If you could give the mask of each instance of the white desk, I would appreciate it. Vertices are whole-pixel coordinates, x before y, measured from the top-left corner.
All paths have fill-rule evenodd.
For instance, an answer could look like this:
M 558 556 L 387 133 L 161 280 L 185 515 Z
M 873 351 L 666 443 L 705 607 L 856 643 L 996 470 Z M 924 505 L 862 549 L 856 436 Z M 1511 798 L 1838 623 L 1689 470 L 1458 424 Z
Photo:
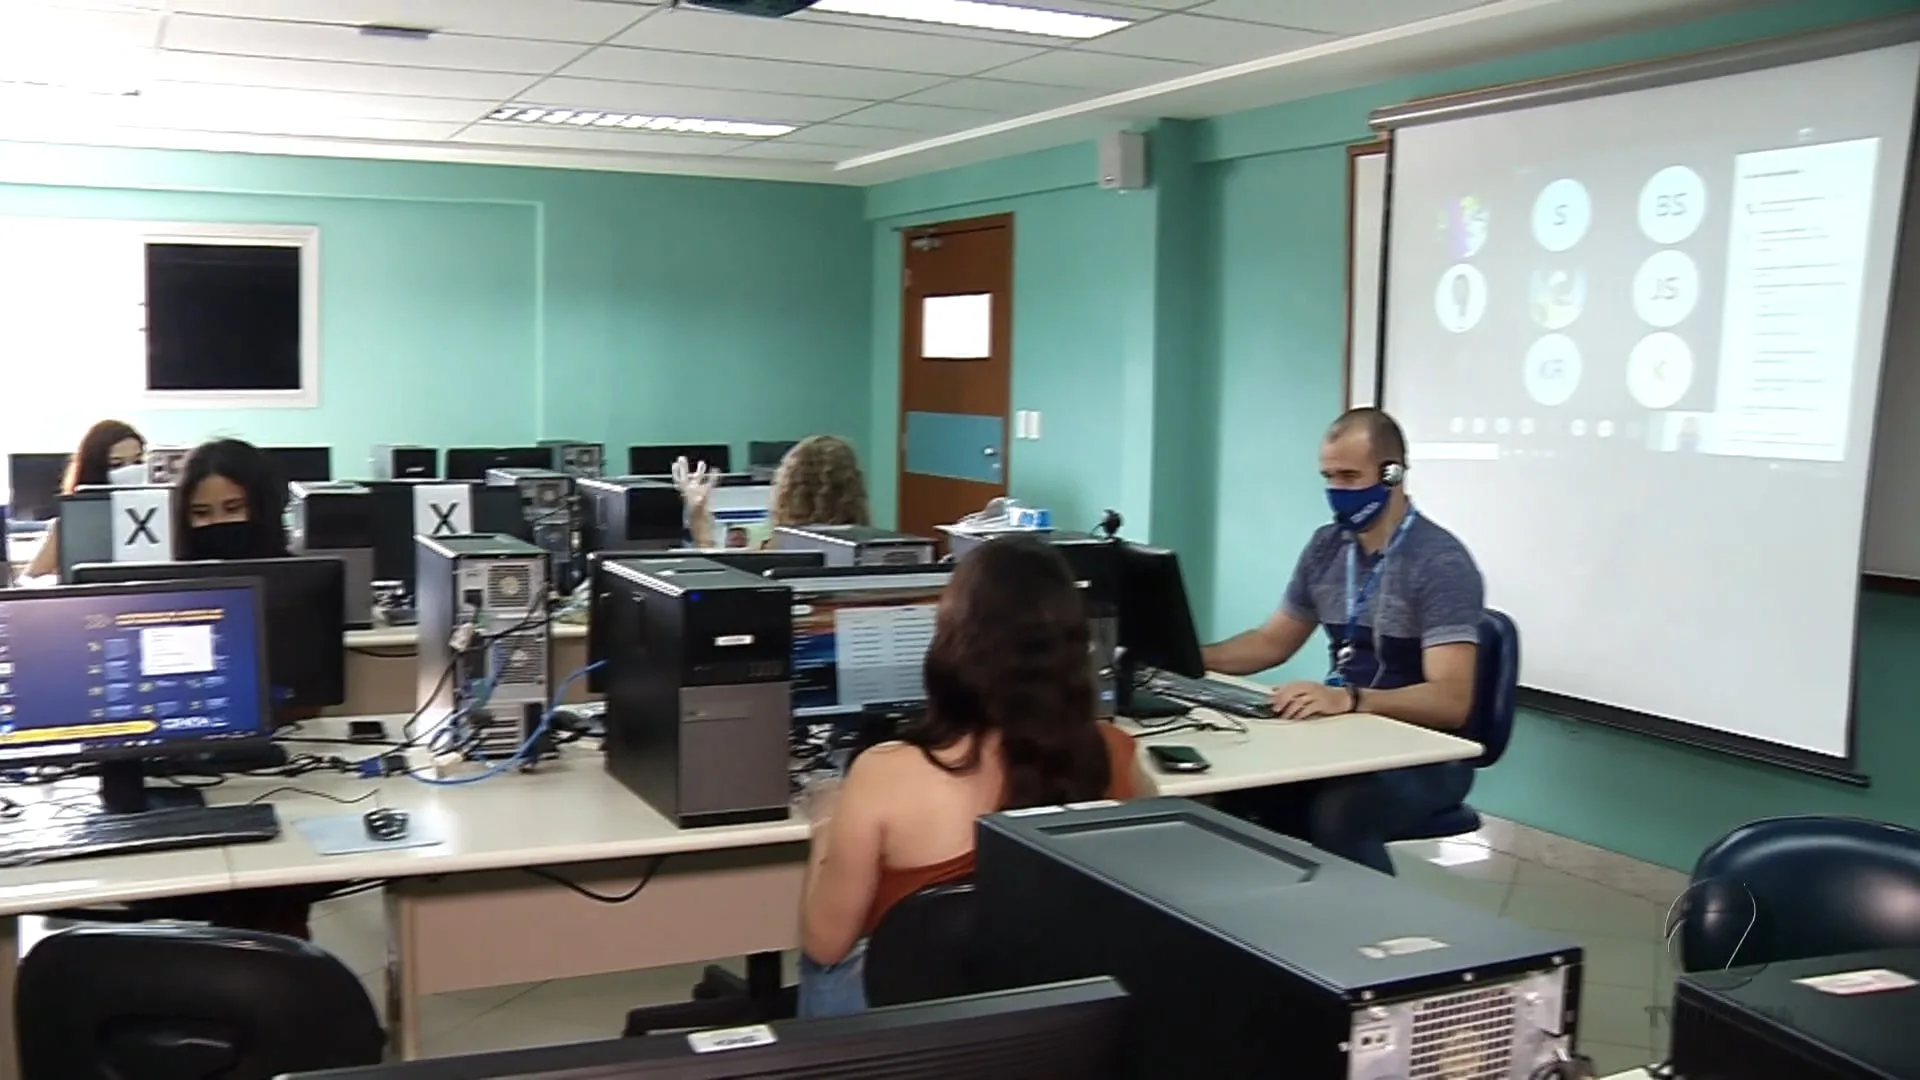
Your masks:
M 378 784 L 379 796 L 350 806 L 288 791 L 272 795 L 287 832 L 274 842 L 151 855 L 52 863 L 0 872 L 0 1080 L 16 1077 L 12 997 L 18 941 L 17 916 L 82 905 L 260 887 L 385 879 L 389 916 L 389 1016 L 402 1055 L 420 1051 L 414 1003 L 421 995 L 693 962 L 795 948 L 808 825 L 795 817 L 760 825 L 678 830 L 604 771 L 596 750 L 571 746 L 560 759 L 531 774 L 509 773 L 471 786 L 439 787 L 400 777 L 375 782 L 320 773 L 291 780 L 237 777 L 207 792 L 214 804 L 244 802 L 286 785 L 351 798 Z M 1253 721 L 1247 735 L 1189 731 L 1173 737 L 1201 749 L 1214 764 L 1210 774 L 1158 778 L 1163 794 L 1191 796 L 1476 756 L 1480 748 L 1464 740 L 1369 715 L 1301 722 Z M 435 846 L 339 856 L 319 856 L 293 826 L 302 818 L 362 813 L 375 805 L 401 808 L 442 829 L 448 840 Z M 645 889 L 629 904 L 600 904 L 523 870 L 539 866 L 601 892 L 618 892 L 654 871 Z M 74 795 L 57 784 L 16 793 L 16 799 L 50 802 Z M 310 724 L 309 734 L 328 735 L 341 720 Z

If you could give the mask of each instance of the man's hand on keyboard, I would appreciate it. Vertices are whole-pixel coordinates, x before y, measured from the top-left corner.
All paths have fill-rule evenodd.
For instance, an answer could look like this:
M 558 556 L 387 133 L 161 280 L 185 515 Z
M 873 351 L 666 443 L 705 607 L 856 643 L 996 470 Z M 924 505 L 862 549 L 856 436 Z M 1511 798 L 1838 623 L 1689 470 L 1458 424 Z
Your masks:
M 1349 697 L 1345 689 L 1309 681 L 1295 681 L 1275 688 L 1270 695 L 1269 702 L 1277 719 L 1298 720 L 1324 716 L 1340 715 L 1348 711 Z

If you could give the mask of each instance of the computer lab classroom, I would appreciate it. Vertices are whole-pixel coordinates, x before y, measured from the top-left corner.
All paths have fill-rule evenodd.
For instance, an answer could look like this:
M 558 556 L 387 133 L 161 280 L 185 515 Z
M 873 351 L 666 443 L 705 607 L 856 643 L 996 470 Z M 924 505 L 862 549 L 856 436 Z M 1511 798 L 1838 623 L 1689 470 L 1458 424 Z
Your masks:
M 1841 1080 L 1920 1076 L 1920 503 L 1920 216 L 1912 199 L 1920 0 L 9 0 L 0 6 L 0 443 L 7 460 L 0 615 L 0 1080 L 433 1080 L 811 1077 Z

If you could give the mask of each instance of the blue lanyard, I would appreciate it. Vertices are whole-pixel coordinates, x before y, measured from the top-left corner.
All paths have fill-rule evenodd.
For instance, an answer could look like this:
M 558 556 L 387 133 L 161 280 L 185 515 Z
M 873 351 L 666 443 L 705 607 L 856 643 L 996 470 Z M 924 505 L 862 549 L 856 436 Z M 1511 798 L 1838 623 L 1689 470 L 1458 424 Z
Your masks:
M 1357 649 L 1357 630 L 1358 622 L 1390 556 L 1404 538 L 1417 517 L 1417 510 L 1409 503 L 1405 516 L 1396 529 L 1382 553 L 1371 569 L 1364 583 L 1356 590 L 1358 538 L 1350 539 L 1346 551 L 1346 593 L 1347 625 L 1344 645 L 1347 650 Z

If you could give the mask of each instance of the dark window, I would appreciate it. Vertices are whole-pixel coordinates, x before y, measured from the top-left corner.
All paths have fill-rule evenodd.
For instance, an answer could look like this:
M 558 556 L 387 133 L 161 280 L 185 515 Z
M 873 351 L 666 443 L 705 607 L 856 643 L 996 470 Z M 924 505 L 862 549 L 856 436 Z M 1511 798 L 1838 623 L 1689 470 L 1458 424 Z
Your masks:
M 154 391 L 299 391 L 301 387 L 301 248 L 289 246 L 171 243 L 146 244 L 147 389 Z

